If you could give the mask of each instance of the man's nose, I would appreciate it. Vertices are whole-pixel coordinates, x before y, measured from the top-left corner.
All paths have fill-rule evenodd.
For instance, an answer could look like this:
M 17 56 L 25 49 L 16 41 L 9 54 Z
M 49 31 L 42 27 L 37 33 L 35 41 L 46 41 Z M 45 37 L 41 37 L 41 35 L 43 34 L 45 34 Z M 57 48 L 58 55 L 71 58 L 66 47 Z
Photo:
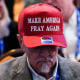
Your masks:
M 46 57 L 50 55 L 48 48 L 42 48 L 40 51 L 40 55 L 44 57 Z

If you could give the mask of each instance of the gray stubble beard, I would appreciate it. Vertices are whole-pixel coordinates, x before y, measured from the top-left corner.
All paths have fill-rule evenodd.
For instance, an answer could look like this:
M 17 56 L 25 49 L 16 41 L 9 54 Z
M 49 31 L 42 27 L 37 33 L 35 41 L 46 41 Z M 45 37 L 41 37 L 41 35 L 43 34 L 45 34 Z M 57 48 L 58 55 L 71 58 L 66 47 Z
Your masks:
M 45 63 L 43 65 L 42 63 L 41 72 L 42 73 L 49 73 L 50 71 L 50 70 L 49 66 Z

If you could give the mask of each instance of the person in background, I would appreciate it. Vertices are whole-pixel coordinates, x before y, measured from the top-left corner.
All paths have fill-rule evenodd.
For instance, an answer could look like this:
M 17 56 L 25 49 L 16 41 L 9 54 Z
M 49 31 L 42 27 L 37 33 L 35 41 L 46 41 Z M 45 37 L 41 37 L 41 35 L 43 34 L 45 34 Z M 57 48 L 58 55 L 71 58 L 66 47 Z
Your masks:
M 0 64 L 0 72 L 1 70 L 0 76 L 0 80 L 35 80 L 80 80 L 80 63 L 71 61 L 58 55 L 58 47 L 67 47 L 67 45 L 64 37 L 63 30 L 63 19 L 60 11 L 55 7 L 47 4 L 41 3 L 37 4 L 36 4 L 29 6 L 22 10 L 19 16 L 18 24 L 18 28 L 19 34 L 17 34 L 17 37 L 19 41 L 21 47 L 25 53 L 23 56 L 12 59 L 6 62 Z
M 12 21 L 13 19 L 13 8 L 15 1 L 16 0 L 4 0 L 6 6 L 8 10 L 10 18 L 11 18 Z
M 42 3 L 42 1 L 40 0 L 23 0 L 24 4 L 24 8 L 30 5 L 38 3 Z
M 65 56 L 66 57 L 67 57 L 72 60 L 76 58 L 76 59 L 80 59 L 80 50 L 79 52 L 80 45 L 79 47 L 80 41 L 80 37 L 79 39 L 80 34 L 79 36 L 80 30 L 78 25 L 80 25 L 80 21 L 77 20 L 80 20 L 80 19 L 78 19 L 80 16 L 80 14 L 77 13 L 80 13 L 78 9 L 74 6 L 73 1 L 74 0 L 42 0 L 43 2 L 49 4 L 54 5 L 60 8 L 61 10 L 61 12 L 63 17 L 64 25 L 63 23 L 64 28 L 63 26 L 64 33 L 67 43 L 67 48 L 63 48 L 62 51 Z
M 18 27 L 17 23 L 11 20 L 8 13 L 7 9 L 5 5 L 4 0 L 0 0 L 0 56 L 1 56 L 6 52 L 12 49 L 20 48 L 20 46 L 17 39 L 16 35 L 18 32 Z M 12 42 L 13 40 L 13 44 Z

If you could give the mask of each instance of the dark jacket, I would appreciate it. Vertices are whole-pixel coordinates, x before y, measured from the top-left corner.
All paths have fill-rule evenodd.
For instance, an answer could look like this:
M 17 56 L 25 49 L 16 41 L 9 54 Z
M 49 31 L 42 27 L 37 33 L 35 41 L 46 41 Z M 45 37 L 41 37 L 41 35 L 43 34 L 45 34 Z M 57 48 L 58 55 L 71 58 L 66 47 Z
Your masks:
M 4 42 L 4 53 L 12 49 L 20 48 L 20 47 L 16 34 L 17 36 L 18 30 L 18 24 L 16 22 L 12 21 L 11 22 L 9 26 L 10 35 L 6 37 L 3 38 Z
M 23 56 L 15 58 L 6 62 L 0 64 L 0 80 L 32 80 L 31 74 L 28 68 L 27 59 L 26 54 L 23 55 Z M 78 62 L 71 62 L 71 61 L 66 59 L 59 56 L 58 55 L 59 68 L 60 76 L 61 80 L 80 80 L 80 63 Z

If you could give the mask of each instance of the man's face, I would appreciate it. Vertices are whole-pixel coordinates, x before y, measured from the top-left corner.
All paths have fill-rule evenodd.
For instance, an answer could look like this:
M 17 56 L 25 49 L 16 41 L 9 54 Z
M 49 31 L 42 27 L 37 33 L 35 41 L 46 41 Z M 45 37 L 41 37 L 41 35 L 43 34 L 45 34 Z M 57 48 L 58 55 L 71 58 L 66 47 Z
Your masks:
M 61 9 L 62 17 L 63 15 L 63 17 L 64 22 L 66 18 L 70 9 L 69 10 L 70 5 L 72 2 L 72 0 L 42 0 L 43 2 L 49 4 L 54 5 Z
M 3 4 L 4 4 L 3 0 L 0 0 L 0 19 L 2 19 L 4 15 L 4 11 Z
M 29 64 L 34 68 L 37 73 L 49 73 L 51 68 L 55 65 L 57 57 L 58 49 L 56 46 L 39 46 L 41 47 L 29 48 L 25 48 L 25 50 L 28 56 Z

